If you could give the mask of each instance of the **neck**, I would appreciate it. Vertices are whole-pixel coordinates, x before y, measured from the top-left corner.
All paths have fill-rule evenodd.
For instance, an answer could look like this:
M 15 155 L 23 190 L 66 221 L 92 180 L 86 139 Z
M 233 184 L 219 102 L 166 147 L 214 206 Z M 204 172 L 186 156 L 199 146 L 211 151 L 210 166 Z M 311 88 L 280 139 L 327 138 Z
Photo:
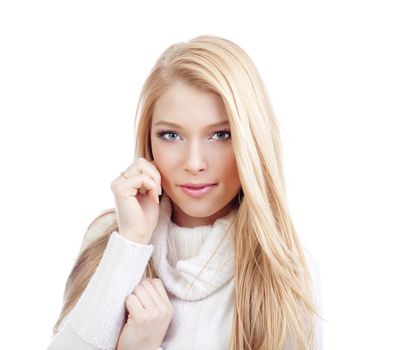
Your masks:
M 205 226 L 212 225 L 217 219 L 226 215 L 232 210 L 238 207 L 237 201 L 237 197 L 236 197 L 221 209 L 215 213 L 209 216 L 205 217 L 194 217 L 187 214 L 174 202 L 171 202 L 172 206 L 172 210 L 171 221 L 177 225 L 181 227 L 187 227 L 191 228 L 201 226 Z

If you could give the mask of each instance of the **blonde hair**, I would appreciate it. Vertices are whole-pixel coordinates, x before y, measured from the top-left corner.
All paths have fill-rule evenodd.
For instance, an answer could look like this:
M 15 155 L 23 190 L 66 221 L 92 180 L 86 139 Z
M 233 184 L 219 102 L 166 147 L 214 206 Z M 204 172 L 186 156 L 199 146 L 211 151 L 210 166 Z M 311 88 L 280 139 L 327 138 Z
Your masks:
M 187 42 L 176 43 L 167 48 L 156 62 L 144 84 L 138 103 L 135 122 L 136 140 L 135 159 L 141 157 L 152 160 L 150 133 L 153 107 L 158 98 L 177 80 L 181 80 L 195 87 L 220 95 L 226 108 L 230 125 L 232 142 L 241 184 L 241 200 L 235 219 L 235 236 L 236 260 L 234 315 L 230 349 L 283 349 L 289 340 L 299 349 L 316 348 L 316 320 L 317 312 L 311 277 L 305 256 L 287 207 L 280 144 L 280 137 L 276 118 L 272 110 L 268 96 L 258 71 L 251 59 L 238 45 L 221 37 L 205 35 L 196 37 Z M 65 287 L 63 308 L 54 329 L 54 334 L 65 316 L 75 305 L 96 269 L 106 247 L 110 234 L 117 229 L 116 218 L 102 232 L 82 250 L 69 276 Z M 88 228 L 85 239 L 91 227 L 107 214 L 114 218 L 114 209 L 109 209 L 96 218 Z M 156 277 L 151 258 L 145 272 L 146 277 Z

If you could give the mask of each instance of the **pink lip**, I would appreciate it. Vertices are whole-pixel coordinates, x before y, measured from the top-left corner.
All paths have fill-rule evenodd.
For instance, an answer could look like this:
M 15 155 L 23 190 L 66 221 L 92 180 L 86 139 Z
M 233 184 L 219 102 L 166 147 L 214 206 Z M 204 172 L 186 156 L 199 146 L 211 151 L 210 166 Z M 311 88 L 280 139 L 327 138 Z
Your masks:
M 185 186 L 181 186 L 182 190 L 188 194 L 194 197 L 199 197 L 211 191 L 216 185 L 215 183 L 214 185 L 210 185 L 202 187 L 196 188 L 187 187 Z
M 182 186 L 192 188 L 199 188 L 211 185 L 215 185 L 215 183 L 193 183 L 195 184 L 191 183 L 186 183 L 179 186 Z

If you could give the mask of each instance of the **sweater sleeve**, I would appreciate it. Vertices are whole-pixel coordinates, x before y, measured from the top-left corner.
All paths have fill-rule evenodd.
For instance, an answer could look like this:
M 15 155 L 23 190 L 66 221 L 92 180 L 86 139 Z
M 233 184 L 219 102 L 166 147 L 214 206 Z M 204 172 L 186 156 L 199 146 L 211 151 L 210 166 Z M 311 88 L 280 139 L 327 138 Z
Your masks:
M 65 349 L 86 350 L 100 349 L 109 350 L 115 349 L 118 338 L 124 324 L 125 313 L 126 309 L 125 304 L 126 299 L 139 283 L 141 279 L 154 248 L 152 244 L 141 244 L 129 241 L 114 230 L 111 235 L 101 260 L 96 270 L 75 306 L 63 321 L 63 325 L 58 333 L 52 337 L 48 350 L 61 350 Z

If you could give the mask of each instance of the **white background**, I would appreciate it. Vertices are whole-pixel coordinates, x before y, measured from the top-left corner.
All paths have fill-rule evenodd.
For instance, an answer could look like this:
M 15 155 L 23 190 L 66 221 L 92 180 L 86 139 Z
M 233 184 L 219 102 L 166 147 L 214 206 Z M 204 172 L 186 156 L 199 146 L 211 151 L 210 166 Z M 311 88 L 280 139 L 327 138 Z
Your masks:
M 170 44 L 204 34 L 224 36 L 244 48 L 259 68 L 281 127 L 285 170 L 290 210 L 300 237 L 319 262 L 323 293 L 324 337 L 325 349 L 393 349 L 392 329 L 393 297 L 393 170 L 394 14 L 389 1 L 305 1 L 235 2 L 223 1 L 109 2 L 80 1 L 1 1 L 0 6 L 0 118 L 1 166 L 1 294 L 0 303 L 1 349 L 42 349 L 47 346 L 61 308 L 65 282 L 76 258 L 87 226 L 103 210 L 114 206 L 110 182 L 131 163 L 134 149 L 133 126 L 136 105 L 141 87 L 156 59 Z

